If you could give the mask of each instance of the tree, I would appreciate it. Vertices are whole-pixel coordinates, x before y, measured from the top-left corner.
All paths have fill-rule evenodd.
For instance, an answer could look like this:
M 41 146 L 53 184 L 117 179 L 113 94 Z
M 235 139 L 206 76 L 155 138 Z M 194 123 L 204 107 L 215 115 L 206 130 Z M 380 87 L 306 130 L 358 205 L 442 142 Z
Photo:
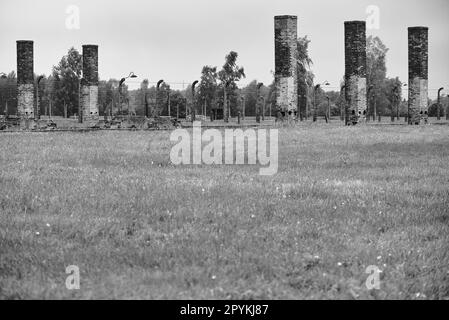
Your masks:
M 296 57 L 298 66 L 297 65 L 298 91 L 298 95 L 299 99 L 298 104 L 298 112 L 300 117 L 302 118 L 306 116 L 306 112 L 308 100 L 312 98 L 313 90 L 309 90 L 313 85 L 314 75 L 310 68 L 313 62 L 309 55 L 308 49 L 311 41 L 305 36 L 297 39 L 297 46 L 298 48 Z
M 374 99 L 369 99 L 368 101 L 376 105 L 376 113 L 380 113 L 384 114 L 388 106 L 388 102 L 382 94 L 385 87 L 386 75 L 387 71 L 386 64 L 386 56 L 389 49 L 385 46 L 379 37 L 368 36 L 367 41 L 367 87 L 373 86 L 372 96 Z M 368 113 L 375 114 L 369 111 L 375 107 L 371 108 L 368 104 Z
M 67 116 L 78 112 L 79 94 L 79 82 L 81 78 L 82 68 L 82 55 L 73 47 L 68 50 L 67 55 L 63 56 L 58 65 L 53 67 L 53 77 L 56 82 L 54 86 L 55 94 L 55 103 L 56 101 L 55 111 L 60 114 Z
M 140 115 L 146 115 L 146 108 L 148 108 L 148 114 L 149 116 L 150 106 L 150 98 L 148 94 L 149 85 L 149 81 L 148 79 L 144 79 L 141 83 L 137 93 L 136 96 L 136 102 L 137 106 L 136 109 L 136 113 Z
M 236 93 L 237 87 L 236 82 L 238 82 L 241 78 L 245 78 L 245 73 L 243 67 L 239 67 L 236 62 L 238 56 L 237 52 L 231 51 L 225 58 L 225 63 L 222 68 L 218 73 L 218 77 L 221 82 L 220 88 L 223 93 L 223 98 L 224 104 L 223 106 L 224 118 L 227 123 L 229 114 L 232 109 L 228 110 L 227 102 L 229 101 L 234 107 L 234 112 L 237 108 L 237 97 Z
M 383 84 L 382 89 L 382 95 L 387 99 L 388 109 L 386 109 L 390 115 L 393 122 L 397 111 L 402 99 L 402 84 L 400 80 L 396 77 L 397 78 L 386 79 Z
M 119 81 L 115 79 L 110 79 L 107 81 L 99 81 L 99 94 L 98 99 L 99 109 L 100 113 L 107 114 L 108 115 L 115 112 L 115 107 L 118 101 L 118 92 L 117 88 L 118 88 Z
M 170 107 L 171 115 L 172 117 L 176 117 L 178 112 L 179 112 L 179 117 L 181 118 L 185 118 L 186 116 L 186 99 L 183 94 L 179 91 L 171 91 L 170 98 Z
M 203 102 L 207 105 L 211 106 L 216 98 L 217 84 L 217 78 L 218 76 L 217 71 L 217 67 L 204 66 L 201 73 L 201 77 L 199 85 L 198 102 L 202 107 Z
M 0 114 L 6 114 L 13 115 L 17 113 L 17 97 L 16 93 L 17 83 L 16 73 L 13 71 L 5 76 L 0 78 Z

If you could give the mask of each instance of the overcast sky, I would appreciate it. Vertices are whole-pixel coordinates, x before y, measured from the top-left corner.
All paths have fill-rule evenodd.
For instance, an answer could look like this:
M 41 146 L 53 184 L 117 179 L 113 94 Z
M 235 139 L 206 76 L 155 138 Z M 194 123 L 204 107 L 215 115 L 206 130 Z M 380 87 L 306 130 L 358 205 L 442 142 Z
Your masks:
M 268 85 L 272 80 L 271 72 L 274 68 L 274 15 L 298 15 L 298 36 L 308 35 L 311 40 L 310 53 L 317 82 L 329 81 L 332 87 L 338 87 L 344 73 L 344 20 L 367 20 L 367 7 L 374 5 L 380 9 L 380 28 L 367 30 L 368 34 L 378 35 L 390 49 L 387 59 L 388 76 L 399 76 L 402 81 L 407 81 L 407 27 L 421 25 L 429 27 L 429 78 L 430 96 L 435 96 L 437 88 L 444 86 L 449 90 L 449 0 L 290 0 L 168 0 L 148 1 L 138 0 L 0 0 L 0 71 L 7 72 L 16 69 L 16 40 L 35 40 L 35 72 L 48 75 L 53 67 L 72 45 L 81 51 L 82 44 L 99 44 L 99 70 L 101 79 L 119 78 L 133 71 L 142 79 L 147 78 L 152 82 L 162 79 L 172 83 L 191 82 L 199 77 L 203 65 L 222 66 L 225 54 L 234 49 L 239 55 L 238 63 L 245 68 L 247 78 L 240 83 L 245 84 L 256 78 Z M 68 29 L 65 22 L 72 16 L 66 12 L 70 5 L 76 5 L 80 11 L 80 28 Z M 131 87 L 139 85 L 130 83 Z

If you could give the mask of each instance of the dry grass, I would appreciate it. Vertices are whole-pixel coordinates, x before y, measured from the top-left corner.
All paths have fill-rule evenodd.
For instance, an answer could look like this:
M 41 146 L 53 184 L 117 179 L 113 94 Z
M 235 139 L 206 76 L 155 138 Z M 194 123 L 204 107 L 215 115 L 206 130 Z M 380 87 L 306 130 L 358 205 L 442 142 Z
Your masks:
M 390 126 L 344 127 L 304 125 L 298 128 L 285 128 L 280 131 L 279 173 L 273 177 L 262 177 L 255 166 L 171 166 L 169 132 L 18 133 L 0 134 L 0 299 L 28 298 L 184 298 L 341 299 L 348 298 L 413 299 L 418 298 L 441 299 L 449 297 L 449 132 L 448 126 L 406 127 Z M 81 272 L 81 290 L 70 291 L 65 288 L 65 267 L 78 264 Z M 375 264 L 382 269 L 381 290 L 367 290 L 365 268 Z

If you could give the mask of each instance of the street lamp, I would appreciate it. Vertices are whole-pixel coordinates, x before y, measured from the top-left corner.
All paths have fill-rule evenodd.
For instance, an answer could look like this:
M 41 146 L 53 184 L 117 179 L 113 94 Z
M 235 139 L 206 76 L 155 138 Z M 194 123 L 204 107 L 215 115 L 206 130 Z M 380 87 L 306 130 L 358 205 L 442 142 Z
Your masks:
M 35 120 L 39 120 L 40 118 L 39 101 L 39 87 L 40 81 L 45 77 L 41 75 L 41 76 L 38 77 L 36 83 L 37 83 L 36 88 L 36 107 L 35 116 Z
M 440 94 L 443 89 L 444 91 L 444 89 L 442 86 L 440 89 L 439 87 L 438 93 L 437 108 L 437 120 L 440 120 Z
M 196 85 L 200 82 L 197 80 L 195 80 L 192 84 L 192 109 L 191 107 L 192 114 L 192 118 L 191 119 L 193 123 L 196 119 L 195 110 L 194 102 L 195 104 L 195 89 Z
M 171 109 L 170 111 L 171 107 L 170 94 L 170 86 L 167 86 L 167 98 L 168 112 L 168 116 L 171 117 Z
M 259 102 L 260 101 L 262 97 L 260 95 L 260 88 L 264 85 L 261 82 L 257 84 L 256 91 L 256 122 L 260 123 L 260 116 L 261 110 Z M 264 118 L 262 115 L 262 119 Z
M 317 120 L 317 106 L 316 95 L 316 91 L 322 86 L 329 86 L 330 84 L 330 83 L 326 81 L 320 84 L 317 84 L 314 88 L 314 107 L 313 122 L 316 122 Z
M 449 94 L 447 95 L 448 101 L 447 99 L 448 103 L 448 104 L 446 108 L 446 120 L 449 120 Z
M 156 91 L 155 95 L 156 93 L 155 100 L 155 109 L 157 110 L 161 110 L 161 114 L 163 110 L 159 109 L 159 93 L 160 87 L 164 82 L 165 81 L 161 79 L 161 80 L 158 81 L 156 85 Z M 160 112 L 158 111 L 157 111 L 155 112 Z
M 121 87 L 122 85 L 127 79 L 132 78 L 137 78 L 137 76 L 133 73 L 135 72 L 130 72 L 130 74 L 126 77 L 122 78 L 119 83 L 118 91 L 119 93 L 118 98 L 118 102 L 119 116 L 121 113 L 121 100 L 120 102 L 121 96 Z M 128 112 L 129 114 L 129 109 Z
M 264 96 L 260 96 L 260 98 L 262 101 L 262 107 L 261 105 L 262 111 L 261 109 L 262 117 L 262 121 L 265 121 L 265 114 L 266 98 Z

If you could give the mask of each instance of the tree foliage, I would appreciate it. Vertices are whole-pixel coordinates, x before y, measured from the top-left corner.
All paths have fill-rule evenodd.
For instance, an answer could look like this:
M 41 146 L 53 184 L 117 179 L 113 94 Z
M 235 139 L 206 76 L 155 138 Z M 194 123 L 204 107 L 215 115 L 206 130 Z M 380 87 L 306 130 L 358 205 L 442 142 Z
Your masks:
M 312 100 L 312 96 L 313 90 L 309 89 L 313 87 L 314 75 L 311 69 L 313 62 L 309 54 L 309 45 L 311 41 L 305 36 L 297 39 L 297 61 L 298 93 L 299 99 L 298 103 L 301 104 L 301 101 L 305 101 L 307 103 Z M 301 106 L 302 112 L 305 112 L 305 106 Z M 306 99 L 300 99 L 306 96 Z
M 82 73 L 82 55 L 73 47 L 68 50 L 67 55 L 63 56 L 58 65 L 54 66 L 52 76 L 54 83 L 55 108 L 54 110 L 60 115 L 65 114 L 64 109 L 66 109 L 68 117 L 78 112 L 79 96 L 79 84 Z

